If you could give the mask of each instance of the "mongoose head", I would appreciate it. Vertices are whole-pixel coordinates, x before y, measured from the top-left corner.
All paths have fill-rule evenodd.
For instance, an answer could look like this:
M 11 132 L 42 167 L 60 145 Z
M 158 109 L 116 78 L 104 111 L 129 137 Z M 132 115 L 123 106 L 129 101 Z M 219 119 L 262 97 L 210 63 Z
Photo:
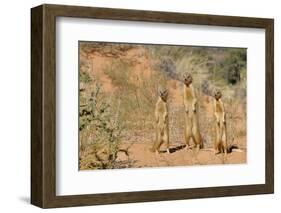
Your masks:
M 159 89 L 159 96 L 162 100 L 166 102 L 168 97 L 168 90 L 166 89 Z
M 187 73 L 183 75 L 183 80 L 185 84 L 185 85 L 189 86 L 192 82 L 193 80 L 191 74 Z
M 214 97 L 217 101 L 218 100 L 222 97 L 222 94 L 220 90 L 215 90 L 214 93 Z

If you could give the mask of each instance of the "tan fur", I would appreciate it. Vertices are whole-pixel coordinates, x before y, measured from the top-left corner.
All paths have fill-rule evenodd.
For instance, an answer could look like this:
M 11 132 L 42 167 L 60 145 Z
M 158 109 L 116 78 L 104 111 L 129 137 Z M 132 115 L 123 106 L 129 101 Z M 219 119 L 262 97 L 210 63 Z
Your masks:
M 200 132 L 199 128 L 198 115 L 198 111 L 197 100 L 195 92 L 192 83 L 187 84 L 189 85 L 184 84 L 184 98 L 185 118 L 185 132 L 184 130 L 185 136 L 185 141 L 188 149 L 190 146 L 190 139 L 192 138 L 195 144 L 198 149 L 203 148 L 203 143 Z
M 224 152 L 224 154 L 227 154 L 227 148 L 228 150 L 227 143 L 226 127 L 225 110 L 224 105 L 221 99 L 221 93 L 220 95 L 216 97 L 216 94 L 215 96 L 213 106 L 214 104 L 214 108 L 215 126 L 215 130 L 216 128 L 215 135 L 215 140 L 214 145 L 215 153 L 220 153 Z
M 169 127 L 168 114 L 167 97 L 165 98 L 161 97 L 161 94 L 156 104 L 155 110 L 156 126 L 156 140 L 151 150 L 152 151 L 158 153 L 159 153 L 160 146 L 163 144 L 165 147 L 168 153 L 169 153 Z

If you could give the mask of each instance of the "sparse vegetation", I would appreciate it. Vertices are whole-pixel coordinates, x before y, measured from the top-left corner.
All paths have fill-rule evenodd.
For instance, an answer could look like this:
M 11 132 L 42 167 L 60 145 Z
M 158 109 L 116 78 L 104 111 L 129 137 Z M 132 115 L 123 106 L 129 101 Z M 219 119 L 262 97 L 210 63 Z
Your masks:
M 134 128 L 141 129 L 153 128 L 154 116 L 153 118 L 154 106 L 157 96 L 157 90 L 160 85 L 166 85 L 166 78 L 163 74 L 155 72 L 150 73 L 148 76 L 143 73 L 135 73 L 133 69 L 134 69 L 134 65 L 133 65 L 127 61 L 118 59 L 112 59 L 112 63 L 104 68 L 103 72 L 110 78 L 112 84 L 116 90 L 114 96 L 111 100 L 116 100 L 122 99 L 120 116 L 125 123 L 126 127 L 130 129 Z
M 228 143 L 236 145 L 245 150 L 246 148 L 246 49 L 193 47 L 156 45 L 139 45 L 104 43 L 83 42 L 80 45 L 80 133 L 80 169 L 92 169 L 113 168 L 136 167 L 140 162 L 136 161 L 132 149 L 138 143 L 145 143 L 149 148 L 155 138 L 154 123 L 155 125 L 154 109 L 159 87 L 167 87 L 169 91 L 168 105 L 169 103 L 170 140 L 172 145 L 180 147 L 184 144 L 183 135 L 183 129 L 184 121 L 182 99 L 182 76 L 185 71 L 193 75 L 194 83 L 199 99 L 199 109 L 200 113 L 199 123 L 205 147 L 209 148 L 213 147 L 214 130 L 211 125 L 213 121 L 212 102 L 212 96 L 214 88 L 218 88 L 222 91 L 227 115 L 227 129 Z M 206 164 L 210 162 L 200 162 L 200 157 L 193 153 L 190 164 Z M 223 158 L 223 163 L 232 162 Z M 217 162 L 218 158 L 211 158 L 213 162 Z M 149 166 L 151 162 L 147 162 L 144 166 Z
M 80 119 L 80 124 L 79 128 L 80 132 L 80 168 L 115 168 L 115 164 L 119 150 L 119 146 L 121 141 L 123 128 L 121 122 L 119 118 L 119 108 L 113 111 L 112 107 L 109 101 L 105 100 L 105 98 L 102 93 L 100 85 L 96 82 L 92 83 L 94 84 L 93 90 L 89 96 L 83 92 L 80 92 L 80 109 L 79 113 Z M 88 155 L 85 160 L 84 155 Z

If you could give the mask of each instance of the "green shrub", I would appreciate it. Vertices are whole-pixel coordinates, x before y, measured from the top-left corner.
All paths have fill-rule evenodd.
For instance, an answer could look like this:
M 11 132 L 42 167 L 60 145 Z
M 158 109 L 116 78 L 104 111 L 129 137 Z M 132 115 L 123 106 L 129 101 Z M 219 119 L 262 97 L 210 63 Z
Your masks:
M 81 161 L 80 168 L 88 168 L 90 164 L 93 168 L 114 168 L 116 162 L 117 154 L 119 151 L 119 145 L 121 141 L 123 128 L 121 123 L 119 119 L 119 109 L 113 111 L 111 104 L 104 99 L 101 89 L 100 85 L 94 82 L 94 89 L 89 97 L 83 97 L 84 104 L 80 104 L 80 109 L 79 113 L 80 119 L 80 124 L 79 128 L 80 132 L 80 142 L 81 140 L 80 148 L 82 156 L 86 146 L 87 150 L 91 150 L 90 155 L 94 156 L 90 162 L 86 161 L 83 159 L 79 160 Z M 85 96 L 82 91 L 81 97 Z

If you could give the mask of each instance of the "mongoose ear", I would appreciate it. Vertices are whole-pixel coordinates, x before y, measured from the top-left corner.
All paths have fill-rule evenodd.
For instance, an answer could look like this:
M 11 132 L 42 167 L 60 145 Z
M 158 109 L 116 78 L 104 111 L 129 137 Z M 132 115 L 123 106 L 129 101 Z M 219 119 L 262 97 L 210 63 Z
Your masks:
M 158 89 L 158 95 L 161 96 L 162 95 L 162 91 L 160 87 Z
M 188 75 L 187 73 L 183 73 L 182 78 L 183 80 L 187 79 Z
M 158 90 L 159 95 L 163 95 L 166 89 L 164 88 L 166 87 L 160 86 L 159 85 Z
M 163 92 L 163 95 L 166 96 L 168 95 L 168 90 L 166 88 Z

